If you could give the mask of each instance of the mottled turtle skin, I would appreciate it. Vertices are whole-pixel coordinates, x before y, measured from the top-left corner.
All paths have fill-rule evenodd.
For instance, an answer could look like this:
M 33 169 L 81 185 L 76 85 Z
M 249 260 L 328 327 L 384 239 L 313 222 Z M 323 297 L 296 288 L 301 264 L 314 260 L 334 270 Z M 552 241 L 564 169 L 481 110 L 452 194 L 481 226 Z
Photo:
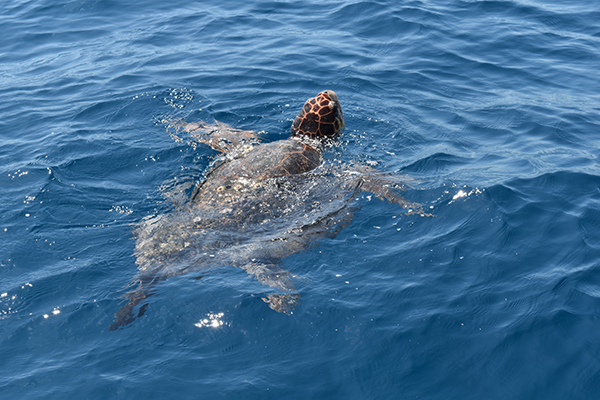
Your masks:
M 306 136 L 315 139 L 329 138 L 334 137 L 343 130 L 345 124 L 342 109 L 336 93 L 330 90 L 326 90 L 318 94 L 317 96 L 306 101 L 302 109 L 293 122 L 291 130 L 293 136 Z

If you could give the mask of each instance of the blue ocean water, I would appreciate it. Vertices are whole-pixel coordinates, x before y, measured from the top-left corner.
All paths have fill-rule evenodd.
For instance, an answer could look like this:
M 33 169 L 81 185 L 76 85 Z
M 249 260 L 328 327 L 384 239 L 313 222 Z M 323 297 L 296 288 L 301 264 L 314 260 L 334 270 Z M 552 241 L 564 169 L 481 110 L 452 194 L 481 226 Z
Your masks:
M 10 0 L 0 3 L 0 241 L 0 397 L 20 399 L 134 399 L 191 398 L 224 399 L 596 399 L 600 390 L 600 139 L 600 3 L 566 1 L 330 1 L 209 1 Z M 361 195 L 353 221 L 336 236 L 282 260 L 283 267 L 295 274 L 302 301 L 290 316 L 272 311 L 260 300 L 265 288 L 238 268 L 224 268 L 202 277 L 179 275 L 161 284 L 143 316 L 121 330 L 107 331 L 136 270 L 133 232 L 143 219 L 169 211 L 162 187 L 201 180 L 217 154 L 209 148 L 177 141 L 166 131 L 166 119 L 218 121 L 260 133 L 266 142 L 288 137 L 291 122 L 306 99 L 325 89 L 335 89 L 343 106 L 347 128 L 331 158 L 340 162 L 365 164 L 404 177 L 407 200 L 422 203 L 435 217 L 408 215 L 396 205 Z

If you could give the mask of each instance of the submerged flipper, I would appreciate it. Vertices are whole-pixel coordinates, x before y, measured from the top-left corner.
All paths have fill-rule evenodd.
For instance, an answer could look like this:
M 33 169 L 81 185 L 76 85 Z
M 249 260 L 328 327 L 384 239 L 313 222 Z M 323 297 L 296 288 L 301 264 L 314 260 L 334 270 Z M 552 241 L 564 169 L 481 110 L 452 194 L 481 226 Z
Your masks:
M 381 200 L 386 200 L 391 203 L 395 203 L 408 210 L 406 215 L 417 214 L 430 217 L 435 215 L 427 213 L 423 210 L 423 204 L 411 202 L 405 199 L 399 192 L 404 190 L 404 183 L 399 175 L 388 173 L 384 173 L 369 167 L 361 166 L 357 169 L 361 176 L 357 189 L 371 193 Z
M 259 137 L 257 133 L 253 131 L 239 129 L 218 121 L 214 124 L 210 124 L 203 121 L 195 123 L 191 123 L 180 121 L 168 121 L 171 127 L 175 128 L 176 132 L 182 131 L 188 134 L 193 140 L 190 144 L 192 145 L 203 144 L 207 145 L 215 150 L 223 153 L 227 153 L 241 145 L 255 143 L 259 141 Z M 168 133 L 178 141 L 184 141 L 174 134 L 170 132 Z
M 276 264 L 249 263 L 241 267 L 249 274 L 253 276 L 263 284 L 280 290 L 283 293 L 270 293 L 263 299 L 274 311 L 290 314 L 299 301 L 300 297 L 291 281 L 289 272 L 284 270 Z M 144 304 L 135 312 L 136 307 L 143 301 L 154 295 L 156 285 L 169 277 L 146 276 L 139 279 L 139 285 L 135 289 L 127 292 L 123 297 L 129 300 L 115 314 L 115 320 L 109 327 L 109 331 L 114 331 L 131 323 L 137 318 L 141 317 L 145 313 L 148 303 Z
M 147 303 L 141 306 L 137 312 L 137 316 L 134 311 L 135 307 L 141 302 L 154 294 L 154 290 L 153 289 L 156 284 L 158 279 L 155 278 L 149 279 L 140 280 L 139 286 L 135 289 L 127 293 L 123 296 L 129 301 L 115 313 L 115 320 L 109 327 L 109 331 L 113 331 L 119 328 L 129 324 L 137 318 L 143 316 L 149 303 Z
M 249 263 L 242 267 L 249 275 L 253 275 L 259 282 L 265 285 L 276 288 L 284 293 L 275 293 L 267 294 L 267 298 L 262 298 L 269 306 L 273 310 L 281 313 L 290 314 L 295 307 L 299 303 L 300 296 L 297 291 L 290 278 L 290 272 L 284 270 L 276 264 L 271 264 Z

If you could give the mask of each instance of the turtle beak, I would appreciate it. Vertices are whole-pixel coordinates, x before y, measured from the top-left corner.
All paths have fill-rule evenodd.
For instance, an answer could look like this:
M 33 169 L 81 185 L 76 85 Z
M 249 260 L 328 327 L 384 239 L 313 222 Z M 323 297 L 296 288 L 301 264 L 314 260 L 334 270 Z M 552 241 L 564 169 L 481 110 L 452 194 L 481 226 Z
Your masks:
M 337 95 L 334 91 L 330 90 L 326 90 L 321 93 L 327 96 L 330 100 L 328 105 L 331 110 L 335 112 L 335 117 L 334 126 L 336 135 L 341 133 L 344 129 L 345 125 L 342 108 Z

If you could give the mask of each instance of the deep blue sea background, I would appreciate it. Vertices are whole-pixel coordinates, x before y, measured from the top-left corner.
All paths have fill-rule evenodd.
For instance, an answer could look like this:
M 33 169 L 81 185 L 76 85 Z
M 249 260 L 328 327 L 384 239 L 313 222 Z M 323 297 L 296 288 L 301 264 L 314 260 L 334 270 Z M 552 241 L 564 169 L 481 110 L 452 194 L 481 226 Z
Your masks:
M 499 1 L 216 1 L 7 0 L 0 3 L 0 393 L 2 399 L 597 399 L 600 391 L 600 5 L 598 1 L 545 0 Z M 334 157 L 343 162 L 358 162 L 401 175 L 411 182 L 403 196 L 426 206 L 436 217 L 407 216 L 397 205 L 362 196 L 354 221 L 335 237 L 283 260 L 283 266 L 297 275 L 302 301 L 291 316 L 273 312 L 260 299 L 265 288 L 238 268 L 225 268 L 200 280 L 182 274 L 160 285 L 145 315 L 120 331 L 107 331 L 135 270 L 133 231 L 144 217 L 164 213 L 168 206 L 160 188 L 174 181 L 201 180 L 217 152 L 173 140 L 166 130 L 165 119 L 218 121 L 261 132 L 265 142 L 288 137 L 291 122 L 305 100 L 324 89 L 335 89 L 345 110 L 346 128 Z

